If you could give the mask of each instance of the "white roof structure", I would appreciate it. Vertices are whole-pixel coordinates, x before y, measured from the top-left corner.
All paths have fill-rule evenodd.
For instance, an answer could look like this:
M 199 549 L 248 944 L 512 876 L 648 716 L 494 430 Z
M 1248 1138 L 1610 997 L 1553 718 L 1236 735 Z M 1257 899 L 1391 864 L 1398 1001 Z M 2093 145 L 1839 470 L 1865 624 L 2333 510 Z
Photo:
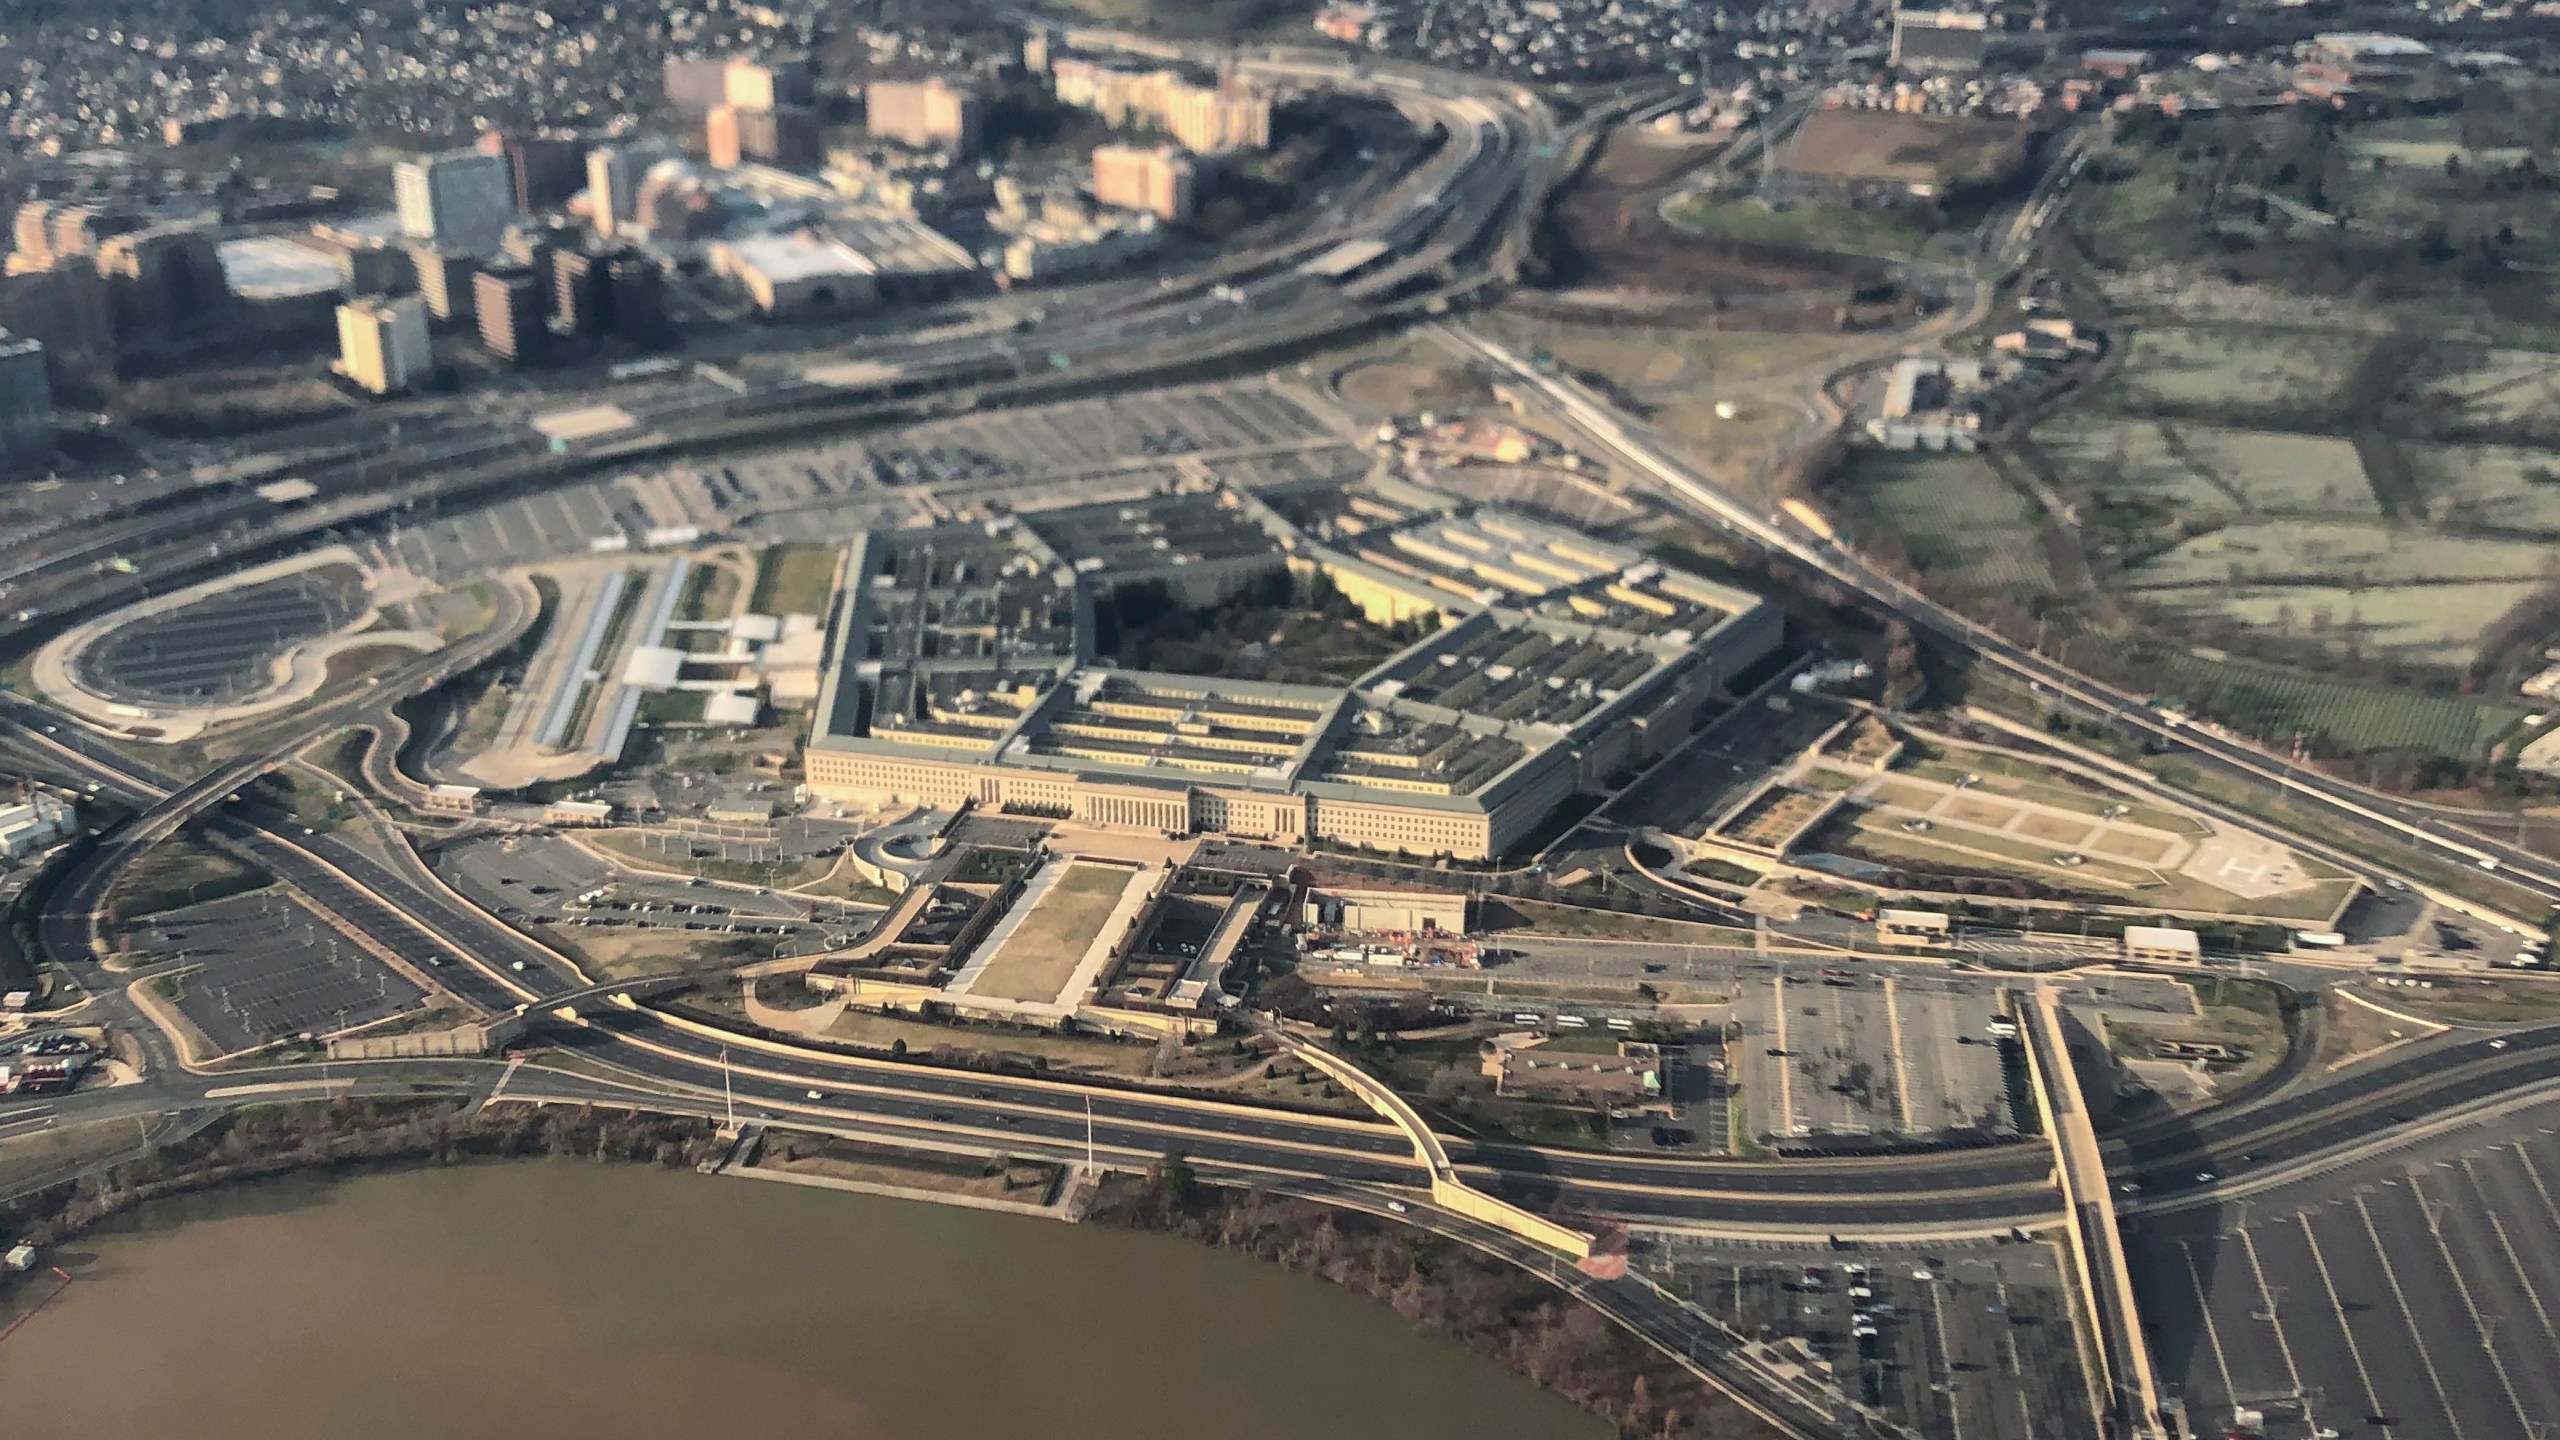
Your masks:
M 345 280 L 336 260 L 321 250 L 278 235 L 230 240 L 217 245 L 217 254 L 228 288 L 243 299 L 258 301 L 294 299 L 339 292 Z
M 636 645 L 629 651 L 622 674 L 622 684 L 635 690 L 662 691 L 675 687 L 685 656 L 684 652 L 660 645 Z
M 707 696 L 704 708 L 705 723 L 716 725 L 744 726 L 753 725 L 759 716 L 760 706 L 755 696 L 749 692 L 721 692 Z
M 841 241 L 805 234 L 747 236 L 724 242 L 736 257 L 740 268 L 751 270 L 776 285 L 834 277 L 873 277 L 880 269 L 869 258 Z

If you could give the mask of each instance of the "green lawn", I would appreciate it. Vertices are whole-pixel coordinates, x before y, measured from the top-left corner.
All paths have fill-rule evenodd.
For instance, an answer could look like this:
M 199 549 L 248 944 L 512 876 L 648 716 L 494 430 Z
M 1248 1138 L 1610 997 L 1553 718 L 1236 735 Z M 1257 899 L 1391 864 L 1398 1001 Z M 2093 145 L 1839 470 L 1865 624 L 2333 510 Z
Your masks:
M 1775 208 L 1756 198 L 1720 199 L 1694 195 L 1667 208 L 1666 217 L 1684 229 L 1705 237 L 1841 253 L 1900 256 L 1916 255 L 1932 233 L 1931 227 L 1909 214 L 1894 210 L 1872 210 L 1820 204 L 1790 204 Z
M 751 613 L 779 615 L 798 614 L 826 615 L 833 597 L 834 577 L 843 551 L 832 545 L 785 544 L 769 547 L 758 557 L 755 582 L 747 608 Z

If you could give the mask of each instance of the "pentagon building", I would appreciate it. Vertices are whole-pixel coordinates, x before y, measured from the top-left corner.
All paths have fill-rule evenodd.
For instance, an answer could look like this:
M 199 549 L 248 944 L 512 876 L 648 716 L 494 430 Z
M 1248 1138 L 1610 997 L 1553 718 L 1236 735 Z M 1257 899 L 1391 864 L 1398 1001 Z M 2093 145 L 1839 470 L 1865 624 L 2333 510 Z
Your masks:
M 1780 644 L 1782 614 L 1750 594 L 1663 566 L 1635 552 L 1497 508 L 1461 506 L 1434 492 L 1384 479 L 1290 490 L 1210 489 L 861 536 L 852 545 L 806 760 L 809 789 L 821 799 L 962 806 L 1105 825 L 1474 859 L 1497 856 L 1535 830 L 1568 796 L 1677 747 L 1718 687 Z M 1154 581 L 1188 604 L 1209 604 L 1280 568 L 1323 576 L 1380 624 L 1421 619 L 1437 628 L 1342 688 L 1117 670 L 1094 659 L 1094 599 L 1114 586 Z

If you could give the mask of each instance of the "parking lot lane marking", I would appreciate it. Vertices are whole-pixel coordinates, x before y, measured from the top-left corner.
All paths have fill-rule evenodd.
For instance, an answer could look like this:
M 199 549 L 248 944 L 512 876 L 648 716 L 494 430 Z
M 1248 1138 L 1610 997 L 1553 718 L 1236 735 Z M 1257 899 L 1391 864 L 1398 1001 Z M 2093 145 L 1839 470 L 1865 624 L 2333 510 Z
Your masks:
M 1779 1124 L 1783 1127 L 1782 1134 L 1793 1135 L 1796 1123 L 1793 1102 L 1793 1059 L 1788 1041 L 1786 978 L 1783 971 L 1772 978 L 1774 1029 L 1774 1046 L 1783 1053 L 1778 1057 L 1782 1063 L 1776 1067 L 1779 1084 Z
M 2479 1212 L 2485 1216 L 2506 1258 L 2535 1313 L 2547 1339 L 2560 1342 L 2560 1328 L 2555 1328 L 2554 1320 L 2530 1278 L 2531 1273 L 2515 1248 L 2501 1216 L 2494 1207 L 2486 1203 L 2486 1189 L 2479 1185 L 2477 1174 L 2472 1172 L 2474 1191 L 2480 1193 L 2484 1201 Z M 2466 1170 L 2471 1170 L 2470 1162 L 2466 1159 Z
M 2273 1288 L 2269 1285 L 2263 1265 L 2248 1226 L 2244 1223 L 2239 1230 L 2239 1236 L 2247 1254 L 2276 1343 L 2287 1369 L 2292 1391 L 2302 1407 L 2306 1427 L 2316 1432 L 2319 1426 L 2278 1309 Z
M 2555 1205 L 2552 1193 L 2529 1151 L 2520 1143 L 2515 1152 L 2518 1160 L 2530 1180 L 2540 1200 L 2546 1216 L 2556 1230 L 2560 1230 L 2560 1205 Z
M 2182 1259 L 2214 1359 L 2222 1381 L 2225 1399 L 2236 1403 L 2237 1389 L 2228 1361 L 2227 1354 L 2211 1311 L 2209 1300 L 2193 1255 L 2191 1243 L 2181 1239 L 2178 1243 Z
M 2439 1211 L 2429 1199 L 2422 1183 L 2414 1176 L 2411 1184 L 2427 1217 L 2427 1227 L 2443 1265 L 2454 1282 L 2456 1290 L 2482 1341 L 2484 1353 L 2527 1434 L 2536 1433 L 2537 1427 L 2522 1402 L 2502 1357 L 2494 1347 L 2494 1329 L 2483 1316 L 2465 1274 L 2457 1262 L 2445 1237 Z
M 1897 1109 L 1901 1129 L 1908 1134 L 1914 1130 L 1910 1084 L 1896 993 L 1896 980 L 1890 973 L 1883 978 L 1883 998 L 1887 1014 L 1896 1086 Z
M 2393 1294 L 2412 1341 L 2412 1348 L 2420 1360 L 2456 1440 L 2465 1440 L 2462 1425 L 2430 1352 L 2387 1251 L 2380 1240 L 2368 1203 L 2360 1194 L 2354 1202 L 2379 1264 L 2379 1268 Z
M 1949 1339 L 1944 1314 L 1944 1286 L 1932 1284 L 1928 1287 L 1932 1304 L 1932 1316 L 1939 1362 L 1939 1373 L 1944 1377 L 1946 1406 L 1951 1440 L 1963 1440 L 1964 1432 L 1962 1409 L 1958 1387 L 1954 1382 L 1955 1357 Z

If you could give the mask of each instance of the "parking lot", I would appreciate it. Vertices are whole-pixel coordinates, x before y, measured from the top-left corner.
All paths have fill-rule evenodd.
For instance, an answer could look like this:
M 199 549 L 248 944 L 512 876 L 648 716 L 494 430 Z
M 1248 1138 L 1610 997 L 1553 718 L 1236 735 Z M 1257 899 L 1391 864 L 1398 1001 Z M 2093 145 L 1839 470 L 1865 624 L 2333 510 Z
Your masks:
M 1735 1006 L 1744 1064 L 1744 1093 L 1754 1134 L 1781 1140 L 1817 1137 L 1929 1136 L 1960 1133 L 2002 1137 L 2016 1132 L 2000 1048 L 1983 1033 L 1994 1006 L 1992 987 L 1923 976 L 1867 975 L 1841 970 L 1831 976 L 1777 976 L 1742 987 Z
M 510 924 L 537 932 L 546 926 L 742 936 L 766 945 L 812 950 L 842 943 L 869 927 L 877 908 L 764 893 L 754 887 L 649 875 L 609 864 L 567 839 L 534 835 L 478 840 L 446 850 L 436 858 L 437 871 L 461 893 Z
M 2344 1437 L 2487 1440 L 2548 1435 L 2560 1424 L 2560 1376 L 2548 1362 L 2560 1343 L 2560 1216 L 2552 1186 L 2560 1177 L 2560 1102 L 2549 1102 L 2309 1177 L 2255 1197 L 2141 1216 L 2128 1224 L 2139 1299 L 2163 1377 L 2183 1395 L 2198 1432 L 2217 1433 L 2242 1409 L 2260 1411 L 2268 1440 L 2298 1440 L 2332 1430 Z
M 1774 1345 L 1776 1357 L 1804 1364 L 1850 1399 L 1923 1436 L 1965 1440 L 2094 1440 L 2095 1430 L 2083 1382 L 2057 1255 L 2049 1246 L 2034 1243 L 1964 1244 L 1932 1250 L 1864 1246 L 1855 1251 L 1680 1237 L 1646 1237 L 1636 1262 L 1661 1283 L 1741 1336 Z
M 82 650 L 75 661 L 80 683 L 99 695 L 138 705 L 184 706 L 233 701 L 269 687 L 273 662 L 302 643 L 330 634 L 363 614 L 369 601 L 362 575 L 352 567 L 337 563 L 215 594 L 164 612 L 126 620 Z
M 746 540 L 835 541 L 872 529 L 893 529 L 923 514 L 993 501 L 1013 510 L 1118 498 L 1195 482 L 1206 464 L 1225 482 L 1250 486 L 1356 477 L 1368 467 L 1345 420 L 1312 395 L 1269 382 L 1252 381 L 956 417 L 841 441 L 638 473 L 542 491 L 398 529 L 369 543 L 371 558 L 433 580 L 456 582 L 494 570 L 610 548 L 644 548 L 657 536 L 688 530 Z
M 405 975 L 377 960 L 296 899 L 268 890 L 166 913 L 143 925 L 132 937 L 133 948 L 182 967 L 174 986 L 174 1004 L 220 1053 L 229 1054 L 285 1038 L 325 1035 L 387 1019 L 419 1005 L 426 993 Z

